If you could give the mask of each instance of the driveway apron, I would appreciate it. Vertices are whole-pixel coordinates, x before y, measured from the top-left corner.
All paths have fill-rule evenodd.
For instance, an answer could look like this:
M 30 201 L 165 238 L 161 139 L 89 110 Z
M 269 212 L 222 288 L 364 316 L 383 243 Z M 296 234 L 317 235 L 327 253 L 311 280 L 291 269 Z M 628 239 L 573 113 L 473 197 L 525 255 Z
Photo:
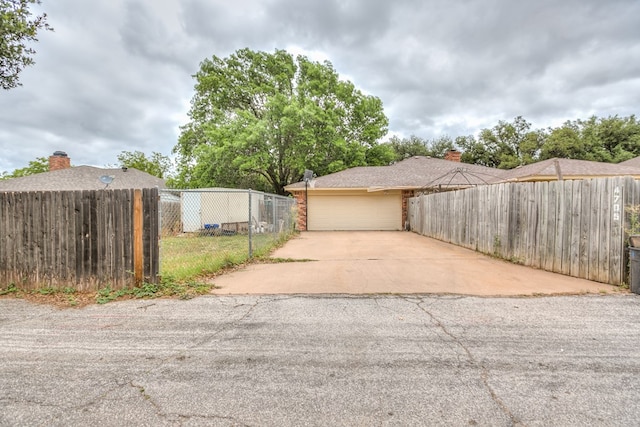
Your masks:
M 303 232 L 273 253 L 271 257 L 292 260 L 288 262 L 255 264 L 214 278 L 213 282 L 218 288 L 211 292 L 217 294 L 454 294 L 488 296 L 602 293 L 620 292 L 617 287 L 539 270 L 511 263 L 410 232 L 345 231 L 341 232 Z

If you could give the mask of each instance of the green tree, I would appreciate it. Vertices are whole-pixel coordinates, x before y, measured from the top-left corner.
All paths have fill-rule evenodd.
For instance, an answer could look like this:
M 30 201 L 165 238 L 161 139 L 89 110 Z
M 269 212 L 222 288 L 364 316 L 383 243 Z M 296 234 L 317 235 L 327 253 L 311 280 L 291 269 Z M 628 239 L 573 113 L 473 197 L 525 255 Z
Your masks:
M 597 131 L 597 136 L 601 143 L 603 148 L 611 162 L 617 163 L 640 155 L 640 124 L 636 119 L 634 115 L 621 118 L 616 115 L 604 118 L 598 120 Z
M 4 172 L 0 175 L 0 179 L 4 179 L 17 178 L 32 175 L 49 171 L 49 162 L 47 158 L 43 157 L 39 157 L 34 160 L 29 162 L 28 166 L 15 170 L 11 173 Z
M 400 161 L 406 158 L 416 156 L 429 156 L 429 149 L 426 141 L 421 138 L 414 135 L 412 135 L 408 138 L 400 138 L 396 136 L 391 137 L 387 144 L 392 149 L 395 154 L 395 160 Z
M 585 160 L 597 160 L 601 158 L 596 149 L 584 140 L 580 122 L 568 121 L 561 126 L 556 128 L 550 129 L 548 138 L 542 148 L 540 157 L 542 160 L 552 158 L 563 158 Z
M 184 126 L 178 143 L 174 149 L 179 159 L 177 181 L 186 187 L 207 186 L 249 186 L 256 189 L 267 189 L 279 194 L 285 194 L 284 186 L 301 179 L 305 169 L 311 169 L 318 175 L 336 172 L 350 167 L 383 162 L 389 152 L 378 148 L 378 140 L 386 134 L 388 122 L 379 98 L 365 95 L 350 82 L 341 80 L 330 62 L 313 62 L 302 56 L 294 57 L 285 51 L 277 50 L 273 53 L 259 52 L 243 49 L 226 58 L 213 57 L 202 62 L 196 77 L 195 94 L 189 114 L 190 122 Z
M 454 142 L 449 136 L 442 136 L 432 140 L 428 143 L 429 149 L 429 154 L 431 157 L 443 159 L 447 152 L 453 150 L 457 150 L 456 144 Z
M 399 161 L 406 158 L 416 156 L 428 156 L 436 158 L 444 158 L 447 151 L 455 149 L 455 145 L 452 139 L 447 136 L 440 137 L 432 140 L 426 140 L 411 134 L 410 138 L 400 138 L 396 136 L 392 137 L 386 144 L 392 149 L 395 154 L 395 160 Z
M 568 121 L 558 128 L 550 129 L 549 135 L 542 148 L 540 158 L 545 159 L 554 157 L 617 163 L 640 155 L 640 124 L 633 115 L 628 117 L 611 116 L 606 118 L 600 118 L 593 116 L 586 120 Z
M 490 152 L 483 144 L 479 143 L 473 135 L 466 136 L 460 136 L 456 138 L 456 145 L 462 149 L 461 161 L 465 163 L 482 165 L 485 166 L 489 166 L 498 163 L 494 153 Z
M 393 149 L 387 144 L 379 144 L 374 146 L 367 150 L 366 157 L 366 161 L 367 165 L 372 166 L 384 166 L 392 164 L 396 158 L 396 155 Z
M 472 136 L 458 138 L 455 143 L 464 150 L 462 161 L 496 168 L 508 169 L 532 163 L 539 159 L 541 149 L 546 139 L 545 132 L 538 130 L 530 130 L 531 124 L 518 115 L 512 122 L 499 121 L 498 125 L 490 129 L 482 129 L 477 140 Z
M 130 152 L 128 151 L 122 151 L 117 157 L 120 167 L 134 168 L 141 171 L 148 173 L 162 179 L 167 178 L 171 171 L 172 167 L 172 162 L 170 158 L 157 152 L 152 152 L 151 156 L 147 157 L 143 152 L 139 151 Z
M 0 0 L 0 86 L 6 90 L 21 85 L 19 81 L 19 74 L 25 67 L 34 64 L 33 56 L 36 50 L 27 46 L 27 42 L 37 41 L 36 37 L 39 30 L 53 30 L 46 21 L 46 13 L 32 18 L 29 8 L 30 4 L 41 4 L 40 0 Z

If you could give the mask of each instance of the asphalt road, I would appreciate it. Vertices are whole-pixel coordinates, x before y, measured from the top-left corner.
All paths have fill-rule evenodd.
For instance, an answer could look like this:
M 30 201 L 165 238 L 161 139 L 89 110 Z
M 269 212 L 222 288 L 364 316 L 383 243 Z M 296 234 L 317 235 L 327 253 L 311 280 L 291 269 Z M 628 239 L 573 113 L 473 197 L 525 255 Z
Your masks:
M 640 296 L 631 295 L 592 295 L 526 298 L 495 298 L 411 295 L 366 297 L 330 296 L 207 296 L 188 301 L 170 300 L 128 301 L 78 309 L 60 310 L 16 300 L 0 299 L 0 426 L 220 425 L 276 426 L 297 425 L 419 425 L 636 426 L 640 419 Z

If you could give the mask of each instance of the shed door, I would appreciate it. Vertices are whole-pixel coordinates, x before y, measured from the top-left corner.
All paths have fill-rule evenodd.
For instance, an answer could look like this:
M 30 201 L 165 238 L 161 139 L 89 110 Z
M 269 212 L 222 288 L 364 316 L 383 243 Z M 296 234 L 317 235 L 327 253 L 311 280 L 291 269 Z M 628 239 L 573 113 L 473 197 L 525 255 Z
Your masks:
M 309 194 L 308 199 L 307 227 L 309 231 L 332 230 L 402 230 L 402 202 L 400 194 L 394 194 L 386 195 L 382 193 L 372 193 L 364 195 L 315 195 Z
M 201 211 L 201 197 L 199 192 L 183 192 L 181 195 L 181 211 L 183 227 L 183 232 L 196 232 L 202 228 Z

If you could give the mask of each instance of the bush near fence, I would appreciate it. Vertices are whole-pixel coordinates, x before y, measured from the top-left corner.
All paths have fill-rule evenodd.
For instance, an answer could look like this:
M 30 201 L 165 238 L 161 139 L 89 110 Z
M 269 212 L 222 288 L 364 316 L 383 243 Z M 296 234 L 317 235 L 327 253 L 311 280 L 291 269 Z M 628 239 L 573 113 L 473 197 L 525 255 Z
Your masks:
M 628 177 L 527 183 L 511 183 L 483 186 L 464 190 L 418 196 L 409 200 L 409 218 L 411 230 L 424 235 L 545 270 L 615 285 L 627 282 L 627 237 L 625 231 L 628 227 L 629 219 L 625 207 L 638 205 L 640 201 L 640 182 Z

